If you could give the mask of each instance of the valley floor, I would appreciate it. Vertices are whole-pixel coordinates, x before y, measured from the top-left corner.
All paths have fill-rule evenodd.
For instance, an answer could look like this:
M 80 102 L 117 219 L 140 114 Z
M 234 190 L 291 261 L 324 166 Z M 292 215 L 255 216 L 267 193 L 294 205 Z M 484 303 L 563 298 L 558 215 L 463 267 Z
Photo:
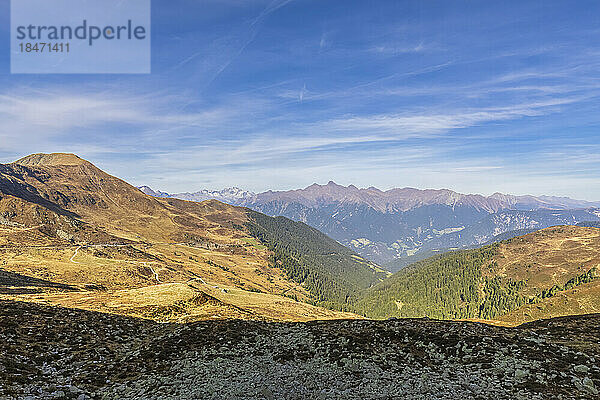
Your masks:
M 51 398 L 90 399 L 472 399 L 597 399 L 600 382 L 600 315 L 574 316 L 539 321 L 514 328 L 506 328 L 470 322 L 446 322 L 421 319 L 316 321 L 304 323 L 273 323 L 233 320 L 207 321 L 184 324 L 163 324 L 141 319 L 13 301 L 0 301 L 0 399 L 40 399 Z

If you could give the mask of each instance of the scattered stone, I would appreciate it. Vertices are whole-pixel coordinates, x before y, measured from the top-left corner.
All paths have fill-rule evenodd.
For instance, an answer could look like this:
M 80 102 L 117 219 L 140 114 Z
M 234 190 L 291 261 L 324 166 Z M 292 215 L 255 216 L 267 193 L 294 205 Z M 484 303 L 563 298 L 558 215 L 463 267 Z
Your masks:
M 594 383 L 589 377 L 585 377 L 582 383 L 585 390 L 592 394 L 596 395 L 599 393 L 597 389 L 595 387 Z
M 515 380 L 519 381 L 523 380 L 527 378 L 529 374 L 528 371 L 523 370 L 521 369 L 517 369 L 514 374 Z
M 584 365 L 577 365 L 573 367 L 574 371 L 578 373 L 586 373 L 589 371 L 589 367 L 588 367 Z
M 306 323 L 270 323 L 253 321 L 219 320 L 185 324 L 161 324 L 139 319 L 19 303 L 0 301 L 0 352 L 5 370 L 0 371 L 0 400 L 62 399 L 93 400 L 108 399 L 246 399 L 250 400 L 309 399 L 327 400 L 340 399 L 487 399 L 502 400 L 597 399 L 600 370 L 590 360 L 600 358 L 597 346 L 600 316 L 568 317 L 536 322 L 515 328 L 504 328 L 476 323 L 400 319 L 388 321 L 318 321 Z
M 80 392 L 80 389 L 75 386 L 68 386 L 68 389 L 71 394 L 75 394 Z
M 261 393 L 264 397 L 267 400 L 275 400 L 275 396 L 274 396 L 272 391 L 268 388 L 263 388 L 261 392 Z

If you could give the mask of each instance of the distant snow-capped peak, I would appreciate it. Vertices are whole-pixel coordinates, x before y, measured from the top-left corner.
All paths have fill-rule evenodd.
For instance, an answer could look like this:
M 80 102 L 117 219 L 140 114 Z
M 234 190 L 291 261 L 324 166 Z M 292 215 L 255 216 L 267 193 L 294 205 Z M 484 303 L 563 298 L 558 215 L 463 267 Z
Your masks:
M 212 199 L 221 201 L 225 203 L 234 204 L 238 204 L 243 201 L 251 198 L 255 196 L 255 193 L 235 187 L 226 188 L 222 190 L 208 190 L 206 189 L 191 193 L 189 192 L 171 194 L 159 191 L 155 191 L 147 186 L 140 186 L 139 189 L 146 194 L 156 197 L 170 197 L 190 201 L 194 201 L 198 202 Z

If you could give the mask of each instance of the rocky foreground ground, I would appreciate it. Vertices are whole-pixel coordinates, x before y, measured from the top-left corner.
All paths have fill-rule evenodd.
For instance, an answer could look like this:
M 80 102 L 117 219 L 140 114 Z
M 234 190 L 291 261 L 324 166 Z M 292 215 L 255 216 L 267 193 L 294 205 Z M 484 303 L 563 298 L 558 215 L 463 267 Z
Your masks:
M 428 320 L 336 321 L 301 323 L 270 323 L 239 321 L 211 321 L 186 324 L 165 324 L 104 314 L 4 301 L 0 303 L 0 399 L 268 399 L 597 399 L 600 382 L 600 315 L 569 317 L 540 321 L 515 328 L 503 328 L 468 322 L 444 322 Z

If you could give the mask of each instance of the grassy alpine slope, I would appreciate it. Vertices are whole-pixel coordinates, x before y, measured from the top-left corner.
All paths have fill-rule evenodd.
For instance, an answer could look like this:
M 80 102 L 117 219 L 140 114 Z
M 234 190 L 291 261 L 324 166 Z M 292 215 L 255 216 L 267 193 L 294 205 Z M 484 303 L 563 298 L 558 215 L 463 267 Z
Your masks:
M 213 201 L 198 203 L 172 199 L 158 199 L 146 195 L 127 183 L 102 171 L 89 162 L 71 154 L 34 154 L 11 164 L 0 164 L 0 270 L 4 275 L 0 296 L 5 299 L 42 303 L 169 321 L 184 321 L 213 318 L 231 318 L 298 321 L 311 319 L 354 318 L 352 314 L 335 312 L 306 303 L 326 303 L 329 294 L 320 292 L 316 284 L 322 276 L 329 279 L 324 285 L 339 288 L 340 293 L 350 293 L 356 288 L 367 287 L 377 279 L 369 263 L 355 260 L 353 254 L 305 225 L 295 225 L 292 237 L 282 236 L 287 242 L 291 240 L 302 254 L 302 265 L 310 279 L 305 282 L 291 275 L 285 264 L 276 262 L 277 256 L 258 240 L 248 227 L 261 217 L 245 209 Z M 268 238 L 271 248 L 285 248 L 277 242 L 277 235 L 284 230 L 277 225 L 290 225 L 290 220 L 263 217 L 260 238 Z M 336 264 L 322 259 L 338 260 Z M 346 272 L 345 265 L 354 265 Z
M 425 317 L 447 319 L 472 319 L 495 320 L 508 324 L 516 324 L 536 319 L 600 311 L 600 249 L 600 229 L 583 227 L 561 226 L 546 229 L 477 249 L 447 253 L 418 262 L 395 274 L 387 280 L 365 291 L 355 306 L 355 311 L 374 318 L 401 317 Z

